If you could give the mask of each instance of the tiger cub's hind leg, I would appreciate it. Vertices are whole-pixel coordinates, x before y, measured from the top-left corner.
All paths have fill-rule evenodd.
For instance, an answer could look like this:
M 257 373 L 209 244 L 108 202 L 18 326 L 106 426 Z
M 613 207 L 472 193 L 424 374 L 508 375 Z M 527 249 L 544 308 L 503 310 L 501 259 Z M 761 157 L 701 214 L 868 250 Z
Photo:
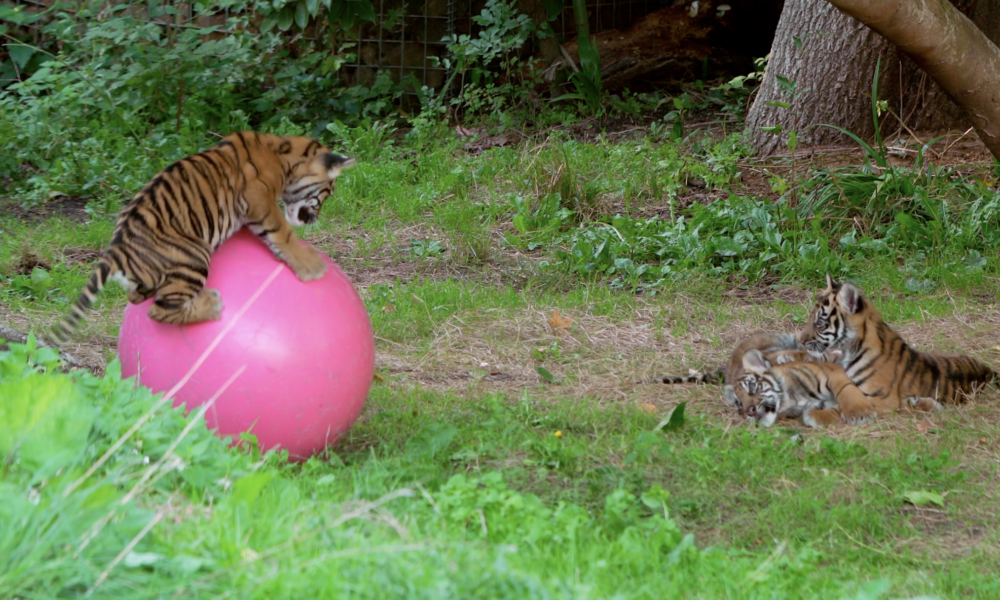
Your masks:
M 204 287 L 204 277 L 193 278 L 189 271 L 182 273 L 173 273 L 167 276 L 165 283 L 156 290 L 156 299 L 148 312 L 150 318 L 159 322 L 178 325 L 195 323 L 220 319 L 223 306 L 220 294 L 217 290 Z

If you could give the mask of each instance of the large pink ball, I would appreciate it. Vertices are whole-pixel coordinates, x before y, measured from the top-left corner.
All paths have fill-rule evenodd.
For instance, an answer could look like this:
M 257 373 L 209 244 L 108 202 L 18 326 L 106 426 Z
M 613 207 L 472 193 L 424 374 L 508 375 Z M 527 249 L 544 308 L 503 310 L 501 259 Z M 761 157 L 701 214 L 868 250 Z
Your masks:
M 321 279 L 303 282 L 257 238 L 245 228 L 223 244 L 211 258 L 207 286 L 219 290 L 224 304 L 222 320 L 182 326 L 159 324 L 146 315 L 152 300 L 126 308 L 119 338 L 118 351 L 124 377 L 138 375 L 138 382 L 156 392 L 167 392 L 183 379 L 206 351 L 211 351 L 173 398 L 174 406 L 184 403 L 189 411 L 209 400 L 242 366 L 246 368 L 219 397 L 205 415 L 208 426 L 237 441 L 241 432 L 249 431 L 257 437 L 261 449 L 285 448 L 293 460 L 303 460 L 333 443 L 357 420 L 369 391 L 374 371 L 374 336 L 365 305 L 344 273 L 325 256 L 329 269 Z M 217 346 L 209 348 L 221 336 Z

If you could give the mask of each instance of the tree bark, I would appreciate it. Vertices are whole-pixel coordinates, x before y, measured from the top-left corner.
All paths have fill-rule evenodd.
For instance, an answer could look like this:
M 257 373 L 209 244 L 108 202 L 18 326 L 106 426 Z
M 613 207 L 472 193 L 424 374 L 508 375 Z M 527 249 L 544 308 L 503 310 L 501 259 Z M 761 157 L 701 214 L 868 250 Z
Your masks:
M 814 126 L 823 123 L 840 126 L 864 138 L 869 138 L 874 134 L 870 94 L 877 58 L 891 51 L 889 43 L 860 23 L 839 13 L 825 0 L 787 0 L 779 21 L 765 75 L 747 119 L 752 147 L 760 154 L 766 155 L 785 150 L 785 137 L 762 132 L 760 128 L 779 125 L 785 130 L 795 130 L 802 146 L 838 143 L 849 138 L 829 128 Z M 779 76 L 794 82 L 799 93 L 790 96 L 778 81 Z M 776 106 L 772 102 L 788 102 L 790 107 Z
M 883 0 L 876 2 L 869 0 L 829 0 L 838 10 L 866 24 L 904 52 L 935 81 L 962 110 L 975 128 L 980 138 L 995 157 L 1000 157 L 1000 49 L 966 16 L 947 0 Z
M 769 69 L 747 120 L 752 147 L 763 155 L 784 149 L 784 140 L 759 130 L 761 126 L 780 124 L 785 129 L 794 129 L 799 133 L 801 146 L 852 142 L 845 136 L 829 128 L 807 128 L 818 123 L 829 123 L 841 126 L 869 140 L 873 135 L 870 90 L 876 61 L 881 55 L 882 67 L 879 88 L 880 99 L 886 100 L 911 131 L 936 131 L 970 127 L 970 122 L 964 112 L 938 84 L 906 54 L 880 36 L 873 36 L 855 20 L 834 11 L 821 12 L 822 0 L 788 0 L 773 45 Z M 954 0 L 954 8 L 971 19 L 994 44 L 1000 39 L 1000 4 L 981 0 Z M 796 104 L 801 112 L 768 106 L 766 102 L 787 101 L 776 82 L 777 74 L 798 81 L 800 87 L 809 88 L 817 79 L 823 93 L 798 96 Z M 831 37 L 844 36 L 839 43 L 809 43 L 816 33 Z M 885 134 L 900 126 L 893 117 L 884 117 L 881 122 Z M 843 98 L 830 98 L 826 92 L 850 95 Z M 802 40 L 801 48 L 794 41 L 795 36 Z M 852 0 L 856 4 L 864 4 L 864 0 Z M 839 5 L 839 0 L 831 0 L 830 4 Z M 934 0 L 947 5 L 947 0 Z

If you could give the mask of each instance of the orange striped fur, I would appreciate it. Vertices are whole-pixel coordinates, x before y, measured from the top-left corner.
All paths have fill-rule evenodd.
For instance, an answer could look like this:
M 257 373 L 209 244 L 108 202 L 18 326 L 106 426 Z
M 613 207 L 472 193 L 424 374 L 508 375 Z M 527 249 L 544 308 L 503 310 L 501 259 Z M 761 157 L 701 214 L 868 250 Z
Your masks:
M 804 341 L 807 346 L 835 349 L 841 352 L 839 363 L 856 386 L 884 410 L 896 410 L 907 405 L 922 410 L 938 409 L 941 403 L 959 403 L 989 383 L 996 381 L 997 373 L 992 367 L 975 358 L 963 355 L 922 352 L 913 348 L 885 322 L 869 300 L 851 283 L 837 284 L 828 276 L 826 289 L 819 295 L 812 314 L 814 320 L 810 335 Z

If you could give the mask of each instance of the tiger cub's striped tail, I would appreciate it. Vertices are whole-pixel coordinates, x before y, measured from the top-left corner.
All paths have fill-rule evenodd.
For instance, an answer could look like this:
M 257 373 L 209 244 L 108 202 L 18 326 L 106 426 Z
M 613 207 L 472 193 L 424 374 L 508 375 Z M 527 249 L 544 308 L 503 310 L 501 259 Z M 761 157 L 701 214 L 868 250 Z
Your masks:
M 87 311 L 95 302 L 108 280 L 113 268 L 107 257 L 102 257 L 84 288 L 81 294 L 73 305 L 70 312 L 54 325 L 50 333 L 44 337 L 44 341 L 47 345 L 58 348 L 67 342 L 83 320 Z
M 667 375 L 658 377 L 640 382 L 642 383 L 681 384 L 723 384 L 725 379 L 726 370 L 726 366 L 721 366 L 709 371 L 686 376 L 674 375 Z

